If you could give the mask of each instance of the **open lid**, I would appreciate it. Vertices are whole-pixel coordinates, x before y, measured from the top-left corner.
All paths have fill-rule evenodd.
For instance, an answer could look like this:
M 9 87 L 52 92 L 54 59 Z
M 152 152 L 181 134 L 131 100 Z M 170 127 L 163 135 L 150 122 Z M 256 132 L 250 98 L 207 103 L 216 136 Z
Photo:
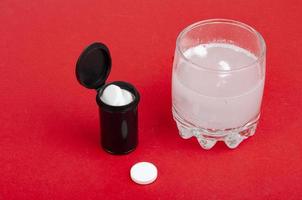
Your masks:
M 108 78 L 111 68 L 111 58 L 109 50 L 106 45 L 105 45 L 101 43 L 97 42 L 88 46 L 81 54 L 77 61 L 76 68 L 76 77 L 80 84 L 87 88 L 92 89 L 97 89 L 104 85 L 107 78 Z

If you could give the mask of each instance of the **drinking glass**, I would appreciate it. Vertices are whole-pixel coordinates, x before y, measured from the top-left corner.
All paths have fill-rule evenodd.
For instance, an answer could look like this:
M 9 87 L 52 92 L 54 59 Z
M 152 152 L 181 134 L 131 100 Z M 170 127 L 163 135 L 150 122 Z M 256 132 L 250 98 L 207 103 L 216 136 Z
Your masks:
M 265 78 L 265 65 L 266 47 L 265 42 L 261 35 L 253 28 L 243 23 L 237 21 L 225 19 L 211 19 L 198 22 L 187 27 L 180 33 L 177 39 L 173 66 L 172 83 L 172 109 L 173 117 L 176 122 L 180 136 L 185 139 L 195 136 L 202 148 L 209 149 L 213 147 L 217 141 L 223 141 L 230 148 L 235 148 L 245 139 L 251 136 L 255 133 L 259 118 Z

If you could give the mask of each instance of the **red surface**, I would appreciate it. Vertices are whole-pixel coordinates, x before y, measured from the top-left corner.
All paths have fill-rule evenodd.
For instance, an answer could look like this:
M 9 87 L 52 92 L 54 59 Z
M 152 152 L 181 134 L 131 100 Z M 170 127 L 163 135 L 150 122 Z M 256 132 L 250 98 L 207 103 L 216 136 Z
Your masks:
M 268 1 L 261 0 L 247 1 L 232 0 L 228 1 L 217 0 L 187 1 L 172 0 L 143 1 L 139 0 L 109 1 L 7 1 L 1 0 L 0 5 L 0 89 L 1 93 L 0 132 L 0 199 L 173 199 L 297 199 L 302 197 L 302 122 L 301 114 L 302 100 L 302 70 L 301 41 L 302 27 L 300 21 L 302 17 L 302 5 L 300 0 Z M 186 26 L 199 20 L 218 17 L 235 19 L 253 25 L 264 37 L 267 43 L 267 78 L 261 120 L 256 135 L 243 143 L 236 150 L 230 150 L 223 144 L 219 144 L 209 151 L 202 150 L 195 139 L 184 140 L 179 137 L 171 115 L 170 81 L 176 36 Z M 140 142 L 137 150 L 127 156 L 114 156 L 106 153 L 99 147 L 99 127 L 97 106 L 95 102 L 95 92 L 87 90 L 77 83 L 74 72 L 76 60 L 83 48 L 92 41 L 103 41 L 110 47 L 113 60 L 113 65 L 109 81 L 120 80 L 131 82 L 139 89 L 142 98 L 139 107 L 139 118 Z M 159 176 L 156 182 L 147 186 L 138 186 L 129 179 L 130 166 L 139 161 L 151 161 L 158 166 Z

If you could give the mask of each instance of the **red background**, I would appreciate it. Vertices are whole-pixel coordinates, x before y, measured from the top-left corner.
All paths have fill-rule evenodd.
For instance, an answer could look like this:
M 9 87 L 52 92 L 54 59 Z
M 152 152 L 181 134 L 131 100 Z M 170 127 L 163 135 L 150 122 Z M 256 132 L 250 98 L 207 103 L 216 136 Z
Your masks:
M 73 0 L 67 1 L 56 0 L 48 1 L 0 1 L 0 94 L 0 199 L 180 199 L 297 199 L 302 197 L 302 121 L 301 117 L 302 97 L 301 89 L 302 83 L 301 27 L 302 5 L 300 0 L 286 0 L 282 1 L 264 0 L 245 1 L 233 0 L 199 0 L 144 1 L 140 0 L 78 1 Z M 222 142 L 209 151 L 202 150 L 195 139 L 183 140 L 179 136 L 171 114 L 171 78 L 172 62 L 177 34 L 185 27 L 194 22 L 209 18 L 229 18 L 241 21 L 253 26 L 263 35 L 267 44 L 267 77 L 261 119 L 256 135 L 243 143 L 236 150 L 229 150 Z M 74 71 L 77 58 L 84 47 L 94 41 L 101 41 L 107 44 L 111 51 L 113 62 L 112 70 L 108 81 L 121 80 L 133 83 L 141 93 L 141 101 L 139 107 L 139 146 L 133 153 L 123 156 L 115 156 L 105 153 L 99 146 L 99 131 L 98 110 L 95 100 L 95 92 L 83 88 L 76 80 Z M 150 161 L 158 166 L 159 176 L 155 183 L 147 186 L 136 185 L 129 178 L 130 167 L 138 161 Z

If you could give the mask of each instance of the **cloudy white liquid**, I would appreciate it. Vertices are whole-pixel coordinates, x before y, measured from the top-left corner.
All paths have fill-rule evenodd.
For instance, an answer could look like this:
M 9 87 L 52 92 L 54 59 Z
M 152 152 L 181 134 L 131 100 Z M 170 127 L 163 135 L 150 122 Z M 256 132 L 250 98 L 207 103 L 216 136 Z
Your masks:
M 244 49 L 231 44 L 219 43 L 211 43 L 207 44 L 203 44 L 190 48 L 183 53 L 186 58 L 180 57 L 173 72 L 172 89 L 173 107 L 184 120 L 199 127 L 211 129 L 225 129 L 241 127 L 257 116 L 259 112 L 262 97 L 264 82 L 264 78 L 263 73 L 255 55 Z

